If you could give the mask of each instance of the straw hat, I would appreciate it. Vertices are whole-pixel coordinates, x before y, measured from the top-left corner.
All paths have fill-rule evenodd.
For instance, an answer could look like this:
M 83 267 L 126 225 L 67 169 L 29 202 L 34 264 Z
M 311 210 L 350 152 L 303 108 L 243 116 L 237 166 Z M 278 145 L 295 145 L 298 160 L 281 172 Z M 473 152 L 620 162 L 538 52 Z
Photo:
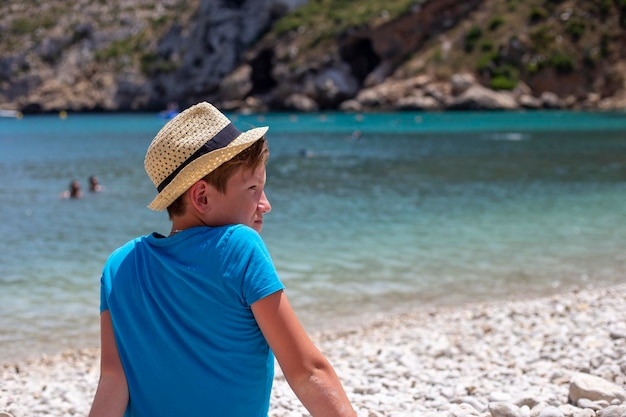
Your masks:
M 229 119 L 213 106 L 205 101 L 187 109 L 168 122 L 158 133 L 150 145 L 145 156 L 144 165 L 147 173 L 159 192 L 155 199 L 147 206 L 151 209 L 160 211 L 166 208 L 195 183 L 257 141 L 267 132 L 268 127 L 254 128 L 243 133 L 236 129 Z

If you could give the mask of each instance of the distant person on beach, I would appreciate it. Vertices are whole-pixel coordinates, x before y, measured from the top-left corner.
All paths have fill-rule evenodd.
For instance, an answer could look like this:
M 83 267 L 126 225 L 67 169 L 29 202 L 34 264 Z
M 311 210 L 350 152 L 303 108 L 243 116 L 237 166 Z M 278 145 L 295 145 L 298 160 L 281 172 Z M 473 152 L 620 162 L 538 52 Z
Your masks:
M 156 186 L 158 194 L 148 207 L 158 211 L 166 209 L 172 224 L 168 237 L 155 232 L 132 240 L 113 252 L 104 266 L 101 281 L 101 373 L 90 416 L 193 416 L 267 417 L 276 357 L 288 384 L 313 417 L 356 417 L 355 413 L 332 366 L 312 342 L 291 307 L 267 249 L 260 235 L 264 215 L 272 209 L 265 194 L 266 164 L 269 154 L 265 137 L 268 127 L 255 128 L 240 133 L 225 115 L 208 103 L 200 103 L 180 113 L 160 130 L 148 148 L 144 163 L 148 175 Z
M 89 191 L 92 192 L 99 192 L 103 191 L 103 188 L 99 181 L 99 179 L 95 176 L 90 176 L 89 179 Z
M 169 102 L 167 106 L 166 110 L 161 111 L 159 114 L 160 117 L 168 120 L 173 118 L 177 115 L 179 114 L 179 108 L 177 103 L 175 102 Z
M 82 192 L 81 187 L 79 182 L 75 180 L 73 180 L 70 184 L 68 190 L 61 193 L 61 198 L 65 199 L 72 198 L 78 198 L 82 197 Z

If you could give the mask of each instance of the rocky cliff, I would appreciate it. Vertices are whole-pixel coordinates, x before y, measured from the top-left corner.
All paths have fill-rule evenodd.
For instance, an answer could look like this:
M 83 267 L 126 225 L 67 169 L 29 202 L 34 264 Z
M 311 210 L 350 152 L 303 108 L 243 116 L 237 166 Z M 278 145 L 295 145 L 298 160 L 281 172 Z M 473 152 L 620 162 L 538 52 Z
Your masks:
M 62 0 L 42 1 L 3 1 L 0 23 L 0 108 L 15 108 L 27 112 L 67 110 L 82 111 L 162 110 L 170 102 L 185 104 L 202 99 L 216 92 L 222 79 L 238 65 L 245 50 L 271 27 L 272 23 L 304 1 L 300 0 L 221 0 L 166 0 L 158 2 L 143 0 L 82 1 L 68 2 Z
M 358 0 L 167 0 L 155 3 L 146 0 L 80 1 L 69 3 L 61 1 L 4 1 L 0 18 L 0 109 L 15 109 L 27 112 L 70 110 L 77 111 L 101 111 L 160 110 L 173 101 L 183 107 L 200 100 L 211 101 L 226 109 L 248 111 L 285 110 L 309 111 L 336 110 L 349 111 L 556 108 L 618 109 L 626 107 L 626 3 L 616 0 L 396 0 L 380 1 Z

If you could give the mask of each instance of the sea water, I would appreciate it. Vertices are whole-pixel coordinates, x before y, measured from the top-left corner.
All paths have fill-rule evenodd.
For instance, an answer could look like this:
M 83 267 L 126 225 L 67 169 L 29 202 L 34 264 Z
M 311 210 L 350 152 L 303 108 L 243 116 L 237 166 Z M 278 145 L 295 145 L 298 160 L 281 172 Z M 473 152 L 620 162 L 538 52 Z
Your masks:
M 265 218 L 263 235 L 297 314 L 310 331 L 338 328 L 408 310 L 474 302 L 530 297 L 576 288 L 597 287 L 625 282 L 626 268 L 626 114 L 570 112 L 484 112 L 408 113 L 384 114 L 299 114 L 229 115 L 240 130 L 267 125 L 271 153 L 266 190 L 273 209 Z M 145 208 L 157 193 L 142 167 L 146 148 L 165 122 L 154 114 L 68 115 L 67 119 L 49 115 L 0 120 L 0 361 L 77 347 L 98 345 L 100 270 L 111 251 L 133 237 L 156 231 L 167 235 L 170 229 L 167 214 Z M 79 199 L 60 199 L 72 179 L 81 182 L 85 194 Z M 97 175 L 105 191 L 91 194 L 87 188 L 90 175 Z

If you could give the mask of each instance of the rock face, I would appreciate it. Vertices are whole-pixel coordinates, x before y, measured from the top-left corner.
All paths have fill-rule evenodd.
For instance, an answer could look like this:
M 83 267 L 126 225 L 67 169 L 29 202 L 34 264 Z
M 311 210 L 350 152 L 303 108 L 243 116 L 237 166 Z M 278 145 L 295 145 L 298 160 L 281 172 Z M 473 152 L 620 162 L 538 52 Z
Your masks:
M 273 22 L 307 0 L 190 0 L 168 0 L 155 4 L 146 0 L 113 2 L 78 1 L 69 11 L 66 2 L 51 1 L 34 6 L 24 2 L 10 2 L 0 19 L 0 28 L 11 28 L 4 40 L 13 46 L 8 53 L 6 44 L 2 44 L 4 51 L 0 57 L 0 108 L 15 108 L 28 112 L 68 110 L 83 111 L 116 110 L 162 110 L 169 101 L 185 105 L 204 99 L 246 93 L 245 84 L 222 84 L 223 80 L 239 63 L 245 50 L 267 30 Z M 33 13 L 52 26 L 41 33 L 21 33 L 20 28 Z M 127 10 L 132 10 L 134 15 L 129 15 Z M 81 23 L 75 23 L 79 15 Z
M 71 3 L 54 0 L 45 3 L 9 0 L 0 15 L 0 108 L 25 112 L 161 110 L 174 101 L 182 108 L 204 99 L 230 110 L 256 111 L 279 110 L 308 111 L 450 110 L 541 109 L 581 108 L 586 109 L 613 109 L 626 107 L 626 28 L 621 26 L 604 36 L 600 45 L 585 52 L 584 70 L 565 72 L 544 67 L 522 79 L 513 90 L 493 90 L 484 73 L 496 65 L 521 71 L 535 62 L 528 60 L 534 46 L 523 36 L 509 38 L 497 51 L 490 52 L 491 62 L 481 71 L 470 65 L 450 65 L 439 71 L 407 71 L 411 65 L 426 68 L 426 62 L 438 59 L 423 51 L 437 42 L 442 59 L 467 36 L 467 27 L 479 16 L 494 12 L 485 0 L 417 0 L 410 11 L 394 19 L 380 16 L 374 23 L 346 29 L 314 53 L 301 47 L 297 40 L 307 36 L 303 26 L 278 37 L 266 35 L 274 23 L 308 0 L 165 0 L 156 4 L 148 0 L 118 0 L 114 2 L 79 1 Z M 586 19 L 597 18 L 593 4 L 570 0 L 562 5 L 579 4 Z M 579 10 L 569 8 L 556 19 L 565 22 Z M 540 26 L 531 28 L 535 37 L 550 32 Z M 595 27 L 607 23 L 608 15 L 588 26 Z M 600 55 L 606 61 L 594 64 Z M 623 7 L 607 3 L 603 7 Z M 569 63 L 561 56 L 561 66 Z M 553 37 L 559 41 L 566 33 Z
M 510 110 L 516 109 L 519 107 L 516 101 L 510 94 L 494 91 L 486 88 L 480 85 L 473 84 L 458 96 L 451 98 L 447 106 L 448 109 L 454 110 L 458 109 L 463 110 L 479 110 L 484 109 L 493 110 L 497 109 Z
M 222 83 L 223 79 L 232 72 L 239 63 L 245 51 L 271 24 L 274 20 L 288 12 L 290 8 L 302 2 L 269 0 L 219 1 L 202 0 L 200 4 L 196 16 L 187 30 L 177 25 L 163 38 L 159 41 L 157 49 L 158 58 L 166 60 L 173 56 L 180 65 L 175 71 L 156 74 L 154 80 L 149 82 L 151 86 L 151 99 L 161 103 L 172 99 L 180 101 L 185 97 L 192 102 L 197 102 L 208 95 L 218 96 L 223 100 L 249 92 L 251 86 L 245 79 L 245 74 L 234 74 L 231 79 L 239 79 L 238 88 L 227 89 L 227 83 Z
M 285 44 L 263 41 L 251 48 L 249 62 L 254 67 L 264 56 L 266 63 L 263 67 L 266 74 L 264 78 L 272 81 L 258 89 L 263 91 L 264 100 L 271 108 L 302 110 L 292 105 L 291 95 L 295 92 L 308 97 L 317 104 L 316 109 L 337 109 L 357 111 L 368 110 L 413 109 L 436 110 L 446 106 L 431 97 L 416 96 L 407 86 L 412 80 L 395 80 L 391 75 L 410 54 L 420 50 L 429 39 L 453 27 L 481 4 L 484 0 L 471 0 L 460 2 L 452 0 L 432 0 L 417 3 L 412 12 L 399 18 L 377 26 L 352 30 L 342 36 L 328 48 L 321 60 L 308 60 L 292 70 L 294 57 L 298 52 L 289 43 Z M 387 83 L 387 88 L 376 88 Z

